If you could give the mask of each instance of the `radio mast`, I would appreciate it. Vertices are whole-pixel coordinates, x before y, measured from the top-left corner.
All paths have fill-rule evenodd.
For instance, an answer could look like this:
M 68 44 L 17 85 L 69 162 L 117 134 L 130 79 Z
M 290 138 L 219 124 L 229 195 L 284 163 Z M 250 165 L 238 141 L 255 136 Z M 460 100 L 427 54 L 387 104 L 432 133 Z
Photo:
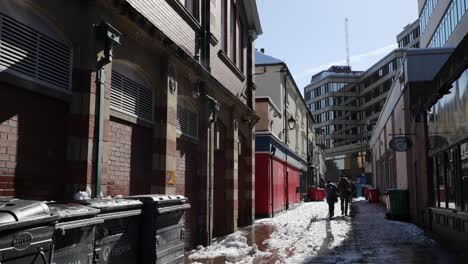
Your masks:
M 350 58 L 349 43 L 349 39 L 348 22 L 348 18 L 345 18 L 345 33 L 346 49 L 346 62 L 348 67 L 350 67 Z

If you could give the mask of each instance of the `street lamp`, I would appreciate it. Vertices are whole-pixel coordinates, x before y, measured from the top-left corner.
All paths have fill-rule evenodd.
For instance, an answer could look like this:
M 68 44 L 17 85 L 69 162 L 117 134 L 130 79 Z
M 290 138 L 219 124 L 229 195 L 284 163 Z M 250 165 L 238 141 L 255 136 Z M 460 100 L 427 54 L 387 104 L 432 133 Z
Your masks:
M 291 116 L 287 121 L 288 121 L 288 124 L 289 130 L 293 130 L 295 128 L 296 124 L 296 120 Z

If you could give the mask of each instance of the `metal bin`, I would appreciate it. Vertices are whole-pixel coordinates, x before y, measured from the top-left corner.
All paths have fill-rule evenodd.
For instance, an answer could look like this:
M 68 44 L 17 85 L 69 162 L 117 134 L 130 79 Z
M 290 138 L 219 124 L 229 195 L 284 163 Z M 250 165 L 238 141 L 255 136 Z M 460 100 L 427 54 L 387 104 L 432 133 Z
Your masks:
M 144 221 L 142 233 L 143 235 L 143 244 L 142 249 L 143 263 L 159 264 L 178 263 L 183 263 L 184 259 L 185 240 L 184 229 L 184 225 L 182 218 L 184 211 L 190 207 L 186 198 L 182 196 L 160 195 L 140 195 L 129 197 L 131 199 L 138 199 L 144 203 L 143 216 Z
M 5 264 L 22 264 L 26 263 L 31 264 L 50 264 L 53 241 L 54 223 L 58 220 L 58 216 L 51 215 L 49 207 L 44 202 L 9 198 L 2 198 L 0 201 L 0 263 Z
M 143 204 L 139 201 L 135 200 L 121 199 L 91 199 L 78 201 L 83 204 L 100 210 L 100 214 L 96 216 L 104 222 L 96 225 L 94 263 L 99 264 L 140 264 L 140 227 L 142 222 L 141 215 L 141 209 Z
M 104 221 L 96 216 L 101 210 L 77 204 L 48 204 L 49 207 L 52 213 L 59 216 L 59 222 L 55 225 L 54 244 L 52 256 L 52 263 L 57 264 L 66 264 L 73 263 L 92 264 L 94 259 L 94 245 L 95 229 L 97 224 L 102 224 Z

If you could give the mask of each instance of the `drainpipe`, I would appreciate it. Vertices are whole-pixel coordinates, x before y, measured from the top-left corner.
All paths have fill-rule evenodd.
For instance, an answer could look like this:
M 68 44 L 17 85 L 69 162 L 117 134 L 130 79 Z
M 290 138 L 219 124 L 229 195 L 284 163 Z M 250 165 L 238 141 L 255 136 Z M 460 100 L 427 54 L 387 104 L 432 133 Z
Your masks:
M 254 101 L 255 101 L 254 97 L 254 93 L 255 87 L 253 80 L 253 75 L 254 70 L 253 67 L 252 55 L 254 38 L 253 39 L 252 34 L 249 33 L 248 37 L 247 50 L 247 74 L 246 78 L 247 90 L 247 103 L 250 108 L 250 109 L 255 110 Z
M 97 163 L 95 167 L 96 182 L 95 183 L 95 193 L 96 197 L 101 197 L 102 168 L 103 156 L 103 141 L 104 119 L 104 102 L 106 75 L 105 67 L 112 62 L 113 51 L 113 47 L 120 45 L 120 39 L 121 33 L 104 21 L 98 25 L 94 25 L 96 36 L 96 40 L 103 43 L 103 56 L 98 60 L 97 64 L 96 85 L 99 89 L 98 110 L 97 114 L 98 116 L 98 137 L 97 142 L 98 146 L 97 151 Z
M 287 210 L 289 206 L 289 197 L 288 190 L 289 186 L 288 185 L 288 160 L 287 162 L 288 156 L 289 147 L 288 144 L 288 126 L 287 121 L 288 123 L 287 112 L 287 106 L 286 108 L 287 102 L 287 72 L 286 67 L 283 67 L 282 72 L 283 70 L 284 78 L 284 109 L 283 113 L 284 121 L 284 125 L 285 145 L 286 145 L 285 152 L 285 176 L 284 174 L 285 180 L 285 194 L 286 198 L 285 209 Z
M 274 215 L 274 178 L 273 163 L 273 159 L 275 155 L 276 150 L 276 146 L 272 145 L 271 144 L 270 157 L 270 177 L 271 181 L 270 185 L 271 199 L 271 216 L 273 219 Z
M 201 59 L 201 64 L 206 70 L 210 72 L 210 43 L 211 39 L 210 16 L 210 0 L 202 0 L 201 3 Z
M 305 198 L 307 201 L 308 184 L 308 180 L 310 175 L 310 171 L 309 171 L 311 160 L 311 156 L 309 150 L 309 140 L 308 142 L 309 136 L 309 118 L 307 115 L 306 122 L 306 154 L 307 152 L 306 161 L 306 177 L 305 186 L 306 198 Z M 306 111 L 306 113 L 308 113 L 308 108 Z M 307 108 L 307 106 L 305 107 Z
M 214 124 L 216 121 L 216 113 L 220 110 L 220 106 L 218 102 L 213 98 L 207 95 L 205 95 L 208 104 L 208 108 L 210 113 L 210 118 L 208 124 L 209 128 L 208 133 L 208 151 L 209 153 L 208 162 L 208 219 L 207 246 L 211 245 L 211 243 L 213 236 L 213 207 L 214 209 L 213 201 L 214 175 L 212 167 L 213 154 L 212 143 L 213 140 L 212 133 L 214 133 Z

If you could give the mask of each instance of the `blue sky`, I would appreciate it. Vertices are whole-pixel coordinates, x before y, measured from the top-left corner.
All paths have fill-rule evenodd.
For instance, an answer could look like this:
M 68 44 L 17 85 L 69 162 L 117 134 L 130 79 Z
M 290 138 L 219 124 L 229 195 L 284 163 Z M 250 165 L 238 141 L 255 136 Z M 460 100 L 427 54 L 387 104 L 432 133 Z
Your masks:
M 365 70 L 392 50 L 397 47 L 396 35 L 402 31 L 404 26 L 413 22 L 417 17 L 417 0 L 257 0 L 263 30 L 263 34 L 256 41 L 256 48 L 265 48 L 265 53 L 285 61 L 292 72 L 301 92 L 310 81 L 311 75 L 319 71 L 326 69 L 331 65 L 346 65 L 346 59 L 344 20 L 347 16 L 350 38 L 351 67 L 355 70 Z

